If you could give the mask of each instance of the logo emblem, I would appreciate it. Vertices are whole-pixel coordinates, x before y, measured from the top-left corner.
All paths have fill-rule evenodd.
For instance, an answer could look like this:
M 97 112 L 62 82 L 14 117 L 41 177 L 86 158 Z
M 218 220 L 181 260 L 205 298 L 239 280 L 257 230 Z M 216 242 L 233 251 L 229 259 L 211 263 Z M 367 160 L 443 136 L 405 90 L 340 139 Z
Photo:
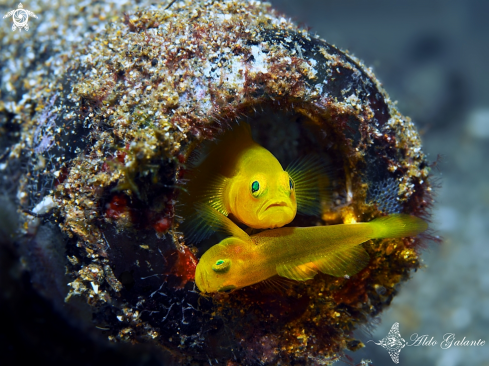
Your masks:
M 17 28 L 21 31 L 23 27 L 26 31 L 30 28 L 29 27 L 28 22 L 29 16 L 36 18 L 38 17 L 32 12 L 23 8 L 23 4 L 19 3 L 18 8 L 9 12 L 3 17 L 4 19 L 11 16 L 13 21 L 12 29 L 14 32 Z
M 391 358 L 394 363 L 399 363 L 399 356 L 401 349 L 406 346 L 406 342 L 401 336 L 399 330 L 399 323 L 397 322 L 393 324 L 387 336 L 381 340 L 377 343 L 371 340 L 368 342 L 373 342 L 378 345 L 380 345 L 387 350 Z

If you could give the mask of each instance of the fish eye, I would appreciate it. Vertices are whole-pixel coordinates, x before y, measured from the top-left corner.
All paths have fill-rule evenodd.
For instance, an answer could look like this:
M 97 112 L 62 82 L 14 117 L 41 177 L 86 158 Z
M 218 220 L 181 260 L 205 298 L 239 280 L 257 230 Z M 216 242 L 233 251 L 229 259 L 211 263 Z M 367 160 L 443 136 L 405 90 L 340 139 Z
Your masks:
M 289 177 L 289 184 L 290 190 L 293 190 L 294 188 L 294 183 L 292 179 L 292 178 Z
M 260 186 L 258 181 L 254 181 L 252 184 L 251 188 L 252 192 L 253 193 L 257 192 L 259 190 Z
M 257 197 L 260 189 L 260 185 L 258 181 L 253 181 L 251 185 L 251 192 L 253 196 Z
M 212 265 L 212 270 L 217 273 L 225 273 L 229 271 L 231 263 L 230 259 L 218 259 L 214 265 Z

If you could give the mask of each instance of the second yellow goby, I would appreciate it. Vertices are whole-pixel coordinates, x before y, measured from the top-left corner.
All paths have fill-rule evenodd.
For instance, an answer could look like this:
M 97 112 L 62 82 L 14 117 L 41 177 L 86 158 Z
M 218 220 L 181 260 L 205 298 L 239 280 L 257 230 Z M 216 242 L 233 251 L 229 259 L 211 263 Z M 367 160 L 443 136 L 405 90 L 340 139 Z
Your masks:
M 369 255 L 360 244 L 370 239 L 385 238 L 399 238 L 417 235 L 427 229 L 427 223 L 421 219 L 413 216 L 399 214 L 382 217 L 366 223 L 345 224 L 328 226 L 304 227 L 289 227 L 269 230 L 250 236 L 234 224 L 231 220 L 214 210 L 203 208 L 200 213 L 208 216 L 207 220 L 232 235 L 206 251 L 197 265 L 194 282 L 202 293 L 226 292 L 261 282 L 277 274 L 293 280 L 304 281 L 312 278 L 319 272 L 338 277 L 355 275 L 369 263 Z

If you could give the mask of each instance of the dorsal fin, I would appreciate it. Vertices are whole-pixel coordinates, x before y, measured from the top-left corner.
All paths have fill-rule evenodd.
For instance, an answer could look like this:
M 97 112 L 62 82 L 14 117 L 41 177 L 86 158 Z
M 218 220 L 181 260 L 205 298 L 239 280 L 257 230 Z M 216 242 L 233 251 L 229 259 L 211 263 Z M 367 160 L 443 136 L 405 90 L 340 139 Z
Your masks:
M 278 275 L 294 280 L 303 281 L 313 278 L 319 271 L 337 277 L 342 277 L 346 275 L 353 276 L 361 270 L 368 264 L 369 260 L 368 254 L 362 246 L 359 245 L 349 249 L 330 254 L 326 257 L 321 257 L 312 262 L 307 263 L 303 263 L 299 261 L 281 264 L 276 267 Z
M 324 161 L 317 155 L 309 155 L 295 161 L 288 166 L 286 170 L 294 182 L 295 186 L 297 205 L 297 209 L 299 213 L 309 215 L 319 215 L 322 213 L 321 206 L 321 202 L 329 199 L 329 191 L 330 179 L 328 173 L 328 167 Z
M 196 211 L 203 225 L 207 225 L 214 231 L 218 231 L 226 233 L 231 236 L 239 238 L 245 241 L 249 241 L 251 240 L 248 234 L 240 228 L 233 222 L 230 219 L 211 207 L 207 205 L 203 204 L 196 204 Z

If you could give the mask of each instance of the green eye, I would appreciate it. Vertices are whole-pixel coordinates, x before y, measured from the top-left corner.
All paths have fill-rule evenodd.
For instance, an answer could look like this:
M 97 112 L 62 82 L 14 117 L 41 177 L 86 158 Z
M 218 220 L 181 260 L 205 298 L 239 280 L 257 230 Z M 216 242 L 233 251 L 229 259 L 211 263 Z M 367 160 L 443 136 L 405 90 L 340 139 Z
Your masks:
M 260 189 L 260 185 L 258 181 L 254 181 L 251 186 L 251 190 L 252 194 L 253 194 L 259 190 Z
M 289 178 L 289 184 L 290 190 L 293 190 L 294 188 L 294 183 L 292 179 L 293 178 Z
M 213 271 L 214 271 L 217 273 L 225 273 L 229 271 L 231 263 L 230 259 L 219 259 L 221 260 L 217 260 L 215 264 L 212 267 Z

